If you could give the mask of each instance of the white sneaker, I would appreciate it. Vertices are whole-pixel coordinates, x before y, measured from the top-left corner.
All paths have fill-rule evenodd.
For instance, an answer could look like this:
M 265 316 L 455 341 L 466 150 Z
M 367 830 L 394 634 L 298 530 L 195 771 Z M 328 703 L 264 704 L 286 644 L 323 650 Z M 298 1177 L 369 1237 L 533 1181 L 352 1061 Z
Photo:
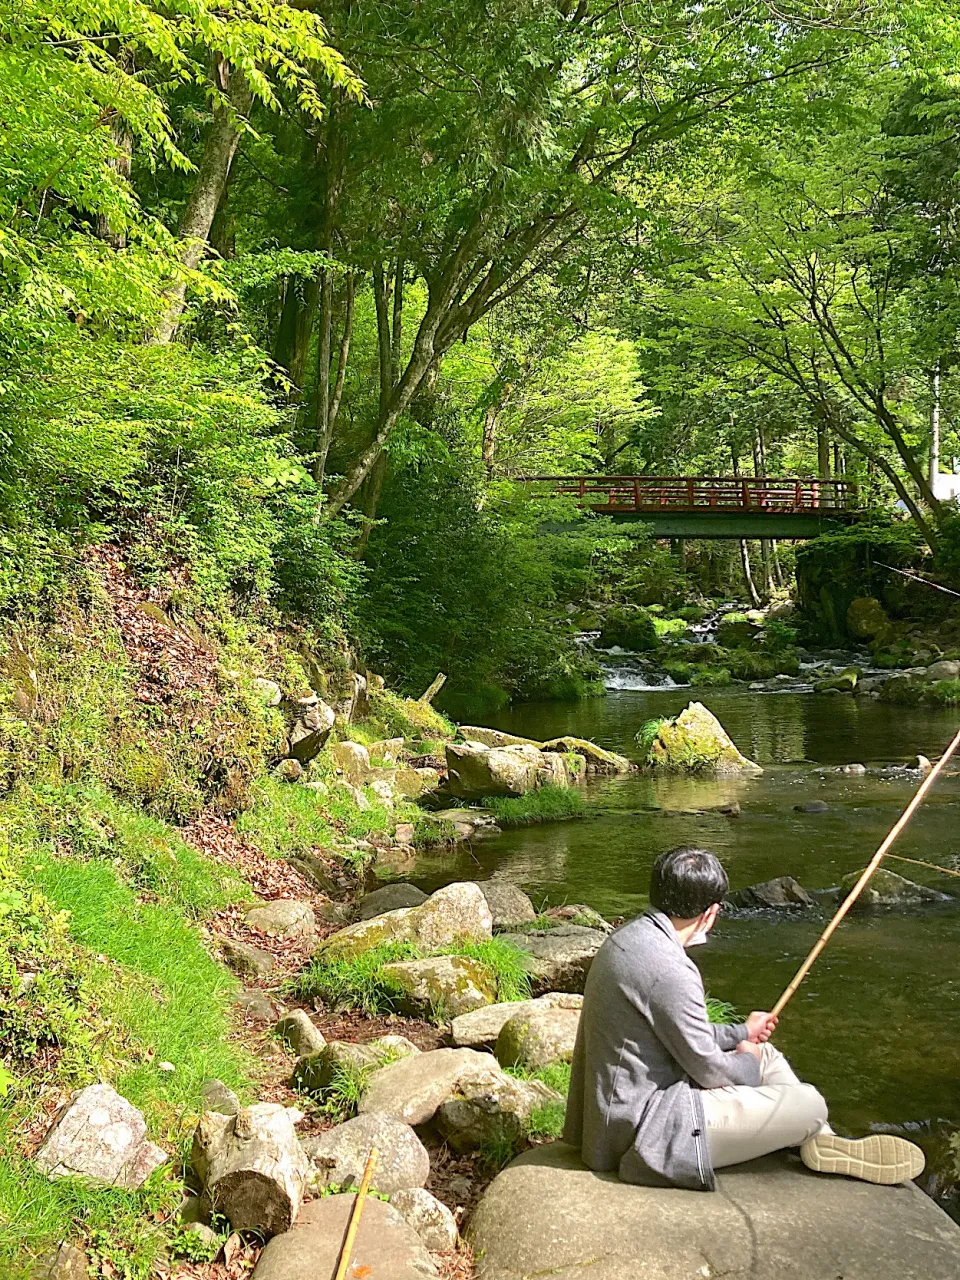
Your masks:
M 892 1134 L 879 1134 L 860 1139 L 846 1139 L 830 1132 L 822 1132 L 803 1143 L 800 1149 L 801 1158 L 807 1167 L 818 1172 L 844 1175 L 877 1184 L 890 1185 L 909 1181 L 919 1176 L 924 1169 L 925 1157 L 921 1149 L 911 1142 Z

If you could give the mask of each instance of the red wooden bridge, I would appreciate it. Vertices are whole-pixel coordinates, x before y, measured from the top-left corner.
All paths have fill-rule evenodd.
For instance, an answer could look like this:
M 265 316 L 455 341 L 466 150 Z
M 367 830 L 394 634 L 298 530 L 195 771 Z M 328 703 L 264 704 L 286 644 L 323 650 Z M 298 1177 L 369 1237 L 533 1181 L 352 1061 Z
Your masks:
M 861 515 L 855 484 L 847 481 L 810 478 L 738 477 L 584 476 L 529 476 L 522 479 L 541 493 L 573 498 L 578 505 L 620 521 L 641 521 L 652 524 L 658 536 L 702 538 L 750 537 L 755 538 L 798 539 L 813 537 Z

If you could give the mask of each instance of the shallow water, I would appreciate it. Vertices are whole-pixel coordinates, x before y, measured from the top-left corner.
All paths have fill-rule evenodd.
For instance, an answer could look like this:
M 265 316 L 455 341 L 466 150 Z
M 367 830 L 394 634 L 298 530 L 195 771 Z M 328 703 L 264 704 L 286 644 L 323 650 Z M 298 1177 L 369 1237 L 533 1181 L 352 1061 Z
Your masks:
M 810 889 L 826 889 L 867 862 L 919 783 L 918 774 L 885 770 L 920 752 L 935 759 L 956 729 L 957 713 L 907 709 L 847 697 L 703 690 L 696 695 L 718 716 L 743 752 L 765 766 L 762 778 L 705 780 L 638 775 L 599 782 L 589 788 L 589 812 L 584 819 L 507 831 L 502 836 L 418 865 L 418 882 L 428 889 L 458 878 L 481 879 L 500 868 L 540 903 L 584 902 L 610 917 L 635 914 L 644 905 L 651 864 L 660 851 L 682 843 L 710 847 L 722 857 L 734 888 L 789 873 Z M 942 1135 L 929 1144 L 941 1164 L 943 1128 L 960 1122 L 960 880 L 892 861 L 889 868 L 957 897 L 956 901 L 910 913 L 876 912 L 847 919 L 786 1011 L 776 1041 L 804 1077 L 816 1083 L 829 1099 L 835 1124 L 845 1132 L 861 1132 L 873 1125 L 910 1125 Z M 745 1011 L 771 1006 L 824 926 L 826 914 L 818 912 L 721 917 L 708 945 L 691 952 L 703 971 L 708 991 Z M 631 755 L 635 731 L 650 717 L 674 714 L 691 700 L 691 690 L 619 691 L 580 704 L 528 704 L 506 709 L 493 718 L 498 727 L 542 739 L 570 732 Z M 942 863 L 960 854 L 960 775 L 942 778 L 896 847 L 905 855 Z M 680 812 L 733 802 L 741 803 L 741 817 Z M 795 803 L 813 798 L 827 801 L 829 812 L 810 815 L 794 812 Z M 854 761 L 868 765 L 866 777 L 846 777 L 836 767 Z

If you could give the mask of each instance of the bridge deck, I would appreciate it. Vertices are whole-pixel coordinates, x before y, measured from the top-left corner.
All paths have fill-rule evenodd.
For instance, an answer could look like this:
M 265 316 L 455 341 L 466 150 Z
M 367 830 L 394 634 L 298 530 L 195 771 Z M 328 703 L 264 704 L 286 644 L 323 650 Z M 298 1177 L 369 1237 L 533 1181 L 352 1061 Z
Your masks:
M 530 476 L 523 479 L 556 495 L 574 498 L 579 505 L 619 521 L 641 521 L 651 524 L 659 536 L 706 538 L 746 537 L 787 539 L 812 537 L 859 516 L 856 485 L 847 481 L 810 478 L 600 476 Z

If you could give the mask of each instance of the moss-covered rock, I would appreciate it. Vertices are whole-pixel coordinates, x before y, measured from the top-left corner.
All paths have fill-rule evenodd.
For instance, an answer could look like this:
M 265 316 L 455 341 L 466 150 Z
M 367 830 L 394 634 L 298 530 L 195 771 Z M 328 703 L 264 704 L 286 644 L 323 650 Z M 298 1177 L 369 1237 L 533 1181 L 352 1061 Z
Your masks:
M 881 866 L 876 870 L 854 905 L 857 910 L 879 906 L 911 906 L 951 900 L 948 895 L 911 881 Z M 863 872 L 857 871 L 841 879 L 837 900 L 843 901 Z
M 423 950 L 434 951 L 462 939 L 483 941 L 492 937 L 492 917 L 482 892 L 475 883 L 463 882 L 449 885 L 433 894 L 421 906 L 396 910 L 346 927 L 323 941 L 315 954 L 321 958 L 358 956 L 386 942 L 411 942 Z
M 601 648 L 612 648 L 617 647 L 633 652 L 641 652 L 650 651 L 658 647 L 659 639 L 653 616 L 644 609 L 629 606 L 610 609 L 605 616 L 597 644 Z
M 762 768 L 741 754 L 719 721 L 708 709 L 698 702 L 693 702 L 674 720 L 664 720 L 659 723 L 649 745 L 646 763 L 655 768 L 683 771 L 708 771 L 717 774 L 762 774 Z
M 723 618 L 718 625 L 716 636 L 718 644 L 726 648 L 733 648 L 750 644 L 761 634 L 762 628 L 757 622 L 751 620 L 744 615 L 730 614 Z
M 630 772 L 636 770 L 636 765 L 625 757 L 609 751 L 589 741 L 568 735 L 542 743 L 542 749 L 546 752 L 562 752 L 582 757 L 585 762 L 586 775 L 605 774 L 616 774 Z
M 496 981 L 490 970 L 477 960 L 463 956 L 439 956 L 430 958 L 386 964 L 382 970 L 383 979 L 398 992 L 400 1004 L 410 1012 L 431 1014 L 440 1011 L 446 1016 L 458 1016 L 494 1002 L 496 995 Z
M 852 693 L 856 690 L 858 681 L 862 673 L 862 669 L 852 665 L 838 674 L 816 682 L 813 690 L 818 693 Z
M 850 635 L 858 639 L 873 640 L 890 629 L 890 621 L 882 605 L 875 597 L 865 596 L 852 600 L 846 611 L 846 627 Z

